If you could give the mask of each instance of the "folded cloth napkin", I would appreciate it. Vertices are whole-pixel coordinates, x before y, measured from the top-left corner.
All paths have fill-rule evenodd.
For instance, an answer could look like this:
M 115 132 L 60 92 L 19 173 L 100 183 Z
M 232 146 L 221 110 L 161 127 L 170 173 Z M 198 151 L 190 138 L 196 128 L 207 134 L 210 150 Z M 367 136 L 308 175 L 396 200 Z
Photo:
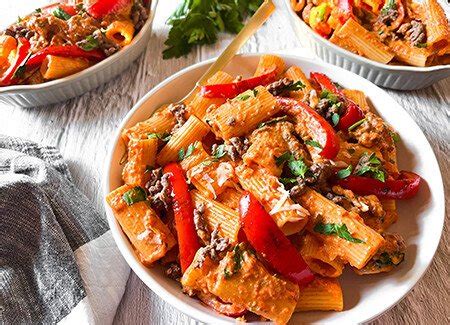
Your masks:
M 112 323 L 115 312 L 123 294 L 129 273 L 129 269 L 119 252 L 113 240 L 104 216 L 96 211 L 86 197 L 72 184 L 69 170 L 58 151 L 52 147 L 44 146 L 25 140 L 0 135 L 0 315 L 0 323 L 5 324 L 55 323 L 98 324 Z

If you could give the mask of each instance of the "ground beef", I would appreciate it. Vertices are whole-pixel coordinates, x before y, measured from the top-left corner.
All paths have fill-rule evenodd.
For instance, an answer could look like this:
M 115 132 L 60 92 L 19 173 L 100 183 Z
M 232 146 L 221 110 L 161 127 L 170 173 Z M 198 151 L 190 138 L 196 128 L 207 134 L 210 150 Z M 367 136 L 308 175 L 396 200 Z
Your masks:
M 206 224 L 204 217 L 205 209 L 206 209 L 205 205 L 202 203 L 196 206 L 194 210 L 194 216 L 193 216 L 195 228 L 198 236 L 203 242 L 206 245 L 210 243 L 211 237 Z
M 204 247 L 200 248 L 200 253 L 198 257 L 195 261 L 196 265 L 193 267 L 201 267 L 207 256 L 214 261 L 218 262 L 223 256 L 225 252 L 229 249 L 230 245 L 229 240 L 226 238 L 219 237 L 218 229 L 216 228 L 211 234 L 211 240 L 209 244 Z
M 182 271 L 180 265 L 177 263 L 173 262 L 169 264 L 167 270 L 166 268 L 165 274 L 170 278 L 174 280 L 177 280 L 181 278 L 182 276 Z
M 328 121 L 332 123 L 332 118 L 333 114 L 339 114 L 340 109 L 339 108 L 340 105 L 335 104 L 330 101 L 330 100 L 326 98 L 321 98 L 323 99 L 320 99 L 316 107 L 315 108 L 318 112 L 321 115 Z
M 97 40 L 99 47 L 105 54 L 106 56 L 110 56 L 120 50 L 120 46 L 109 40 L 105 35 L 100 29 L 95 30 L 92 35 L 93 36 L 95 40 Z M 85 41 L 83 40 L 79 42 L 78 41 L 77 45 L 81 45 L 78 43 L 81 43 Z
M 145 23 L 148 18 L 148 11 L 146 7 L 143 4 L 142 0 L 136 0 L 133 5 L 132 8 L 131 14 L 131 18 L 135 26 L 135 30 L 140 30 Z
M 149 200 L 153 209 L 157 211 L 161 215 L 165 215 L 165 214 L 169 208 L 171 201 L 169 187 L 169 183 L 167 177 L 167 175 L 163 175 L 162 168 L 158 168 L 150 171 L 150 179 L 145 186 L 149 193 Z
M 366 147 L 372 147 L 376 144 L 383 138 L 384 132 L 388 131 L 382 119 L 374 114 L 369 112 L 365 113 L 365 120 L 362 124 L 351 131 L 349 131 L 349 135 L 357 139 L 360 144 Z
M 290 87 L 293 83 L 293 81 L 287 78 L 283 78 L 270 84 L 267 86 L 266 87 L 267 89 L 272 95 L 277 96 L 282 94 L 285 92 L 286 88 Z
M 397 19 L 398 15 L 398 11 L 395 9 L 388 9 L 386 10 L 382 10 L 378 18 L 378 23 L 380 23 L 386 26 L 389 26 Z
M 339 186 L 332 186 L 332 194 L 336 194 L 342 198 L 339 203 L 347 209 L 355 212 L 361 214 L 366 212 L 371 213 L 372 216 L 376 218 L 380 218 L 384 217 L 385 213 L 380 201 L 375 195 L 361 196 L 356 195 L 350 190 L 345 189 Z
M 237 153 L 237 154 L 241 156 L 248 150 L 249 146 L 249 142 L 247 138 L 243 137 L 232 137 L 234 138 L 230 138 L 229 141 L 232 146 Z
M 419 21 L 415 20 L 410 21 L 412 22 L 402 24 L 398 29 L 396 33 L 400 35 L 405 39 L 409 41 L 413 46 L 418 46 L 416 45 L 426 43 L 426 30 L 424 24 Z
M 235 126 L 236 124 L 236 118 L 234 116 L 230 116 L 232 117 L 229 117 L 226 123 L 229 126 Z
M 172 130 L 172 134 L 176 132 L 186 121 L 186 116 L 185 118 L 186 112 L 186 105 L 182 103 L 180 104 L 171 104 L 169 107 L 169 112 L 172 113 L 175 118 L 176 122 L 176 123 Z
M 23 26 L 19 25 L 12 25 L 4 31 L 4 35 L 6 35 L 14 37 L 14 38 L 23 37 L 27 38 L 29 41 L 35 34 L 35 32 Z
M 320 162 L 318 163 L 314 163 L 310 166 L 308 171 L 304 178 L 300 177 L 297 178 L 297 184 L 292 187 L 289 192 L 290 196 L 293 198 L 300 196 L 304 191 L 307 186 L 312 188 L 322 193 L 327 193 L 331 191 L 327 182 L 329 178 L 333 175 L 333 169 L 330 163 L 326 162 Z

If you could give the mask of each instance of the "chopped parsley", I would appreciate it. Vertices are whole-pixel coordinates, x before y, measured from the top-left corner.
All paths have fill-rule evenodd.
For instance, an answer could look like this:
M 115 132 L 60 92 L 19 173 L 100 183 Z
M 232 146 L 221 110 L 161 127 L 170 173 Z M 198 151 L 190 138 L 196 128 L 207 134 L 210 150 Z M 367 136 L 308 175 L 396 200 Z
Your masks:
M 186 158 L 187 158 L 192 155 L 193 152 L 197 143 L 197 141 L 193 143 L 192 143 L 188 146 L 186 150 L 183 149 L 185 148 L 181 148 L 178 153 L 179 162 L 180 161 L 181 161 Z
M 92 35 L 88 35 L 85 39 L 86 40 L 81 41 L 78 43 L 77 43 L 79 47 L 86 51 L 90 51 L 98 48 L 99 47 L 99 43 L 97 39 Z
M 325 224 L 320 222 L 314 226 L 313 230 L 318 233 L 325 235 L 335 235 L 350 242 L 357 243 L 365 243 L 362 240 L 352 237 L 346 225 L 345 224 L 341 224 L 329 223 Z
M 400 138 L 399 134 L 395 132 L 389 131 L 389 133 L 394 142 L 395 143 L 396 143 L 400 142 Z
M 306 174 L 309 169 L 308 167 L 302 159 L 295 159 L 292 153 L 288 151 L 280 156 L 275 158 L 275 161 L 278 167 L 279 166 L 285 165 L 286 173 L 283 174 L 288 174 L 288 177 L 281 177 L 279 181 L 285 185 L 294 184 L 297 182 L 297 177 L 305 178 Z
M 380 254 L 379 258 L 378 258 L 374 260 L 374 264 L 379 268 L 386 266 L 392 265 L 395 263 L 393 263 L 391 258 L 387 252 L 384 252 Z
M 358 127 L 366 121 L 366 118 L 364 118 L 356 122 L 348 128 L 348 131 L 352 131 Z
M 389 10 L 393 10 L 397 9 L 397 6 L 395 0 L 388 0 L 385 4 L 381 11 L 380 12 L 381 15 L 385 15 L 389 13 Z
M 323 90 L 322 90 L 319 97 L 321 98 L 319 99 L 327 99 L 330 103 L 331 104 L 335 104 L 339 103 L 339 99 L 338 96 L 326 89 L 325 89 Z
M 41 8 L 37 8 L 37 10 L 36 8 L 34 12 L 37 13 L 41 13 L 42 11 L 42 9 Z
M 65 11 L 60 7 L 57 7 L 52 13 L 54 16 L 60 19 L 65 20 L 65 21 L 70 19 L 72 16 Z
M 318 142 L 314 140 L 306 140 L 305 143 L 307 145 L 321 149 L 323 149 L 319 142 Z
M 284 116 L 277 117 L 269 120 L 265 122 L 260 123 L 257 127 L 257 128 L 261 128 L 265 126 L 274 124 L 279 122 L 286 121 L 288 120 L 288 116 L 284 115 Z
M 148 133 L 147 136 L 148 139 L 152 139 L 156 138 L 164 142 L 168 142 L 170 140 L 171 136 L 171 134 L 167 133 Z
M 373 153 L 369 155 L 366 151 L 360 158 L 355 168 L 354 173 L 359 176 L 367 174 L 371 177 L 385 183 L 386 174 L 382 166 L 379 158 Z
M 251 89 L 244 92 L 235 97 L 235 99 L 239 100 L 244 101 L 252 97 L 256 97 L 258 93 L 259 92 L 255 89 Z
M 352 165 L 348 165 L 347 168 L 339 170 L 336 175 L 340 179 L 348 178 L 346 177 L 350 176 L 353 169 Z
M 242 262 L 244 261 L 244 257 L 243 255 L 245 251 L 240 248 L 240 245 L 236 245 L 233 250 L 233 263 L 234 261 L 233 267 L 231 272 L 225 268 L 224 271 L 224 275 L 226 279 L 228 279 L 233 275 L 237 273 L 242 267 Z
M 340 115 L 337 113 L 333 113 L 332 117 L 331 115 L 331 121 L 332 119 L 333 126 L 337 126 L 340 120 Z
M 226 147 L 225 143 L 224 144 L 218 145 L 212 154 L 213 158 L 217 160 L 223 157 L 227 154 Z
M 416 43 L 415 46 L 419 48 L 427 48 L 427 43 Z
M 145 201 L 147 199 L 147 195 L 144 189 L 138 186 L 137 186 L 124 193 L 122 197 L 128 206 L 133 205 L 133 204 L 141 201 Z

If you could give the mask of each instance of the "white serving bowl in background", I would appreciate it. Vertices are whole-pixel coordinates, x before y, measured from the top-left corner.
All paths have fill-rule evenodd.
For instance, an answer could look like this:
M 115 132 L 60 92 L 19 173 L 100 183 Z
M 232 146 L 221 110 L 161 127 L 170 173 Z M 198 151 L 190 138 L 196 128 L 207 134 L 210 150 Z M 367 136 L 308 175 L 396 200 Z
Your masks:
M 359 276 L 347 269 L 340 281 L 344 292 L 344 312 L 310 312 L 293 314 L 292 323 L 328 322 L 345 323 L 361 323 L 373 319 L 399 302 L 420 279 L 431 262 L 439 242 L 444 220 L 444 191 L 438 164 L 431 148 L 421 130 L 408 114 L 384 91 L 361 77 L 340 68 L 324 63 L 289 55 L 280 55 L 285 59 L 287 66 L 295 65 L 300 66 L 308 75 L 312 70 L 325 73 L 345 87 L 364 91 L 381 116 L 397 130 L 402 140 L 398 152 L 400 168 L 413 171 L 423 176 L 424 181 L 416 198 L 398 204 L 400 219 L 389 231 L 399 232 L 404 238 L 407 244 L 406 259 L 398 269 L 390 273 L 371 276 Z M 145 95 L 124 118 L 112 138 L 104 169 L 103 190 L 104 196 L 122 184 L 121 174 L 123 166 L 119 164 L 125 148 L 120 136 L 122 130 L 148 118 L 163 104 L 177 101 L 186 94 L 215 59 L 188 67 L 162 82 Z M 141 264 L 125 234 L 116 220 L 109 206 L 105 203 L 107 218 L 114 238 L 122 254 L 133 270 L 146 285 L 163 299 L 186 314 L 202 322 L 213 324 L 234 324 L 236 320 L 219 314 L 210 308 L 203 305 L 197 300 L 182 293 L 179 284 L 165 276 L 161 266 L 147 268 Z M 236 56 L 225 70 L 233 75 L 251 76 L 257 65 L 260 54 L 251 54 Z
M 400 90 L 411 90 L 424 88 L 450 76 L 450 65 L 441 65 L 426 67 L 418 67 L 402 65 L 390 65 L 377 62 L 358 55 L 344 49 L 334 44 L 313 31 L 296 13 L 292 8 L 290 4 L 290 0 L 284 0 L 289 17 L 298 39 L 303 47 L 308 47 L 321 59 L 328 63 L 338 66 L 355 73 L 382 87 Z
M 63 101 L 78 96 L 95 88 L 102 84 L 107 82 L 125 70 L 145 49 L 150 39 L 152 31 L 152 24 L 158 0 L 152 0 L 149 6 L 150 10 L 148 19 L 142 28 L 133 39 L 130 44 L 113 55 L 82 71 L 66 77 L 35 85 L 15 85 L 4 87 L 0 87 L 0 102 L 9 105 L 24 107 L 32 107 L 51 104 Z

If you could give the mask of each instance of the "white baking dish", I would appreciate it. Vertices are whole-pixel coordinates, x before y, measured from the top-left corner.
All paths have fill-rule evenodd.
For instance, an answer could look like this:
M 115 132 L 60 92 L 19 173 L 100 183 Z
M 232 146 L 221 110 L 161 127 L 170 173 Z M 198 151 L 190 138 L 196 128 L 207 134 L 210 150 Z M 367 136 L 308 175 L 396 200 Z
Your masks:
M 343 68 L 357 74 L 382 87 L 403 90 L 407 90 L 420 89 L 431 85 L 444 78 L 450 77 L 450 65 L 441 65 L 426 67 L 419 67 L 382 64 L 355 54 L 336 45 L 314 32 L 295 12 L 290 5 L 290 0 L 284 0 L 287 12 L 300 42 L 303 47 L 308 47 L 320 58 L 326 62 Z
M 152 24 L 158 0 L 153 0 L 149 5 L 150 7 L 149 18 L 137 35 L 133 39 L 131 44 L 108 58 L 80 72 L 67 77 L 39 84 L 31 85 L 15 85 L 4 87 L 0 87 L 0 102 L 9 105 L 24 107 L 32 107 L 50 104 L 60 102 L 80 95 L 110 80 L 119 74 L 129 66 L 145 49 L 150 39 L 152 31 Z

